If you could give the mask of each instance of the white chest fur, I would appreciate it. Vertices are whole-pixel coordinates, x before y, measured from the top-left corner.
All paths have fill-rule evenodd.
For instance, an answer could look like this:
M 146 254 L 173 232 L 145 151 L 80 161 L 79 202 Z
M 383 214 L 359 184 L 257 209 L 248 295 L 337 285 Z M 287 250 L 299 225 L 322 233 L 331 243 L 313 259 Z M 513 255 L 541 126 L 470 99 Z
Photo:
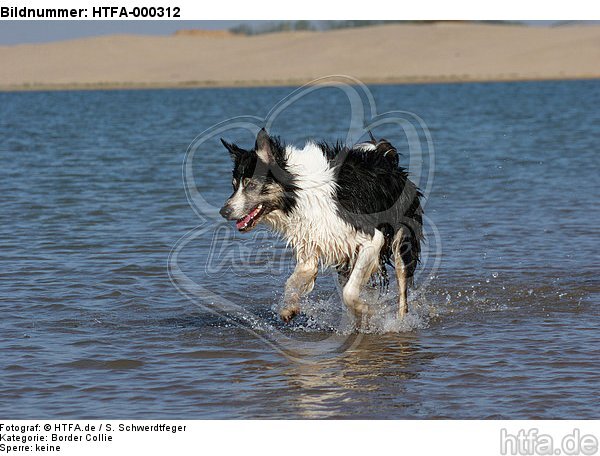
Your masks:
M 324 266 L 331 266 L 348 262 L 353 263 L 359 247 L 371 240 L 371 236 L 358 232 L 338 216 L 335 198 L 336 185 L 333 171 L 317 145 L 309 143 L 301 150 L 288 146 L 287 155 L 288 171 L 294 175 L 298 189 L 295 209 L 287 216 L 278 210 L 265 217 L 265 222 L 281 234 L 295 250 L 298 261 L 313 257 L 319 258 Z

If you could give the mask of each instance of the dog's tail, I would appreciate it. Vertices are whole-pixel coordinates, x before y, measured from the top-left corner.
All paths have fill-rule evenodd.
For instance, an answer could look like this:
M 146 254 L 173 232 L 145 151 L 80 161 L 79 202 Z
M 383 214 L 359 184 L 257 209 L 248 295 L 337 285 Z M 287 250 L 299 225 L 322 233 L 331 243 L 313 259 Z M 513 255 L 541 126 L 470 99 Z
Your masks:
M 380 225 L 376 228 L 383 233 L 384 239 L 384 243 L 379 255 L 379 269 L 378 273 L 386 291 L 389 284 L 387 269 L 388 266 L 395 268 L 394 258 L 400 256 L 406 268 L 408 283 L 412 286 L 414 282 L 414 274 L 417 267 L 420 262 L 421 250 L 421 244 L 424 238 L 422 217 L 423 213 L 420 201 L 421 194 L 419 192 L 400 225 L 395 228 L 386 223 Z
M 384 239 L 384 243 L 380 251 L 379 258 L 379 268 L 371 278 L 371 284 L 374 288 L 378 286 L 382 294 L 387 292 L 389 288 L 389 275 L 387 270 L 387 266 L 393 266 L 392 257 L 392 244 L 394 236 L 394 232 L 393 227 L 389 224 L 385 223 L 378 226 L 377 229 L 382 232 Z

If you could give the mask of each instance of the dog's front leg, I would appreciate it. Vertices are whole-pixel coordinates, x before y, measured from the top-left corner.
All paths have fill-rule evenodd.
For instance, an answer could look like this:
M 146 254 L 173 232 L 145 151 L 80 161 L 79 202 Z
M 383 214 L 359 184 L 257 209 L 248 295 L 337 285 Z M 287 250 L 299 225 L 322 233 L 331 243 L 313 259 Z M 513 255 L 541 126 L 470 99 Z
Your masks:
M 280 315 L 283 321 L 288 322 L 296 316 L 300 310 L 300 300 L 302 296 L 308 293 L 313 289 L 318 270 L 318 258 L 310 258 L 312 259 L 298 261 L 294 271 L 286 282 L 284 298 L 284 308 L 280 311 Z

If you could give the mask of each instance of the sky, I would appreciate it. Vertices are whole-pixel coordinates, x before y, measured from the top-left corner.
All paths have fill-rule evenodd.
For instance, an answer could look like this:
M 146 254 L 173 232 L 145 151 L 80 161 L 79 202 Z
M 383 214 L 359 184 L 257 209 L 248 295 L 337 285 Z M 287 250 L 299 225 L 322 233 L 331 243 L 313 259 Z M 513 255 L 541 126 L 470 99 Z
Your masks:
M 180 29 L 226 29 L 244 21 L 0 21 L 0 45 L 11 45 L 23 43 L 32 43 L 65 40 L 84 37 L 115 34 L 169 35 Z M 262 21 L 247 21 L 257 23 Z
M 0 45 L 11 45 L 25 43 L 33 43 L 55 41 L 102 35 L 119 34 L 169 35 L 180 29 L 226 29 L 241 23 L 258 24 L 268 21 L 149 21 L 6 21 L 2 20 L 0 24 Z M 530 25 L 548 25 L 558 21 L 529 21 Z

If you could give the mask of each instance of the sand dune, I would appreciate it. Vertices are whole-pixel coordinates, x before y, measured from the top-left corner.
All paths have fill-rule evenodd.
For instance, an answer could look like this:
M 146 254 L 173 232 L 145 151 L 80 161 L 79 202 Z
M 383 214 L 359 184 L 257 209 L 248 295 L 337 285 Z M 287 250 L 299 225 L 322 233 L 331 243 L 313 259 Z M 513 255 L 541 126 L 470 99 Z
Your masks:
M 183 33 L 171 36 L 136 36 L 116 35 L 42 44 L 0 46 L 0 89 L 103 87 L 136 87 L 213 86 L 297 84 L 328 74 L 346 74 L 371 83 L 400 82 L 515 80 L 600 78 L 600 25 L 580 25 L 551 28 L 460 23 L 439 23 L 427 25 L 389 25 L 322 32 L 301 32 L 268 34 L 249 37 L 225 34 Z

